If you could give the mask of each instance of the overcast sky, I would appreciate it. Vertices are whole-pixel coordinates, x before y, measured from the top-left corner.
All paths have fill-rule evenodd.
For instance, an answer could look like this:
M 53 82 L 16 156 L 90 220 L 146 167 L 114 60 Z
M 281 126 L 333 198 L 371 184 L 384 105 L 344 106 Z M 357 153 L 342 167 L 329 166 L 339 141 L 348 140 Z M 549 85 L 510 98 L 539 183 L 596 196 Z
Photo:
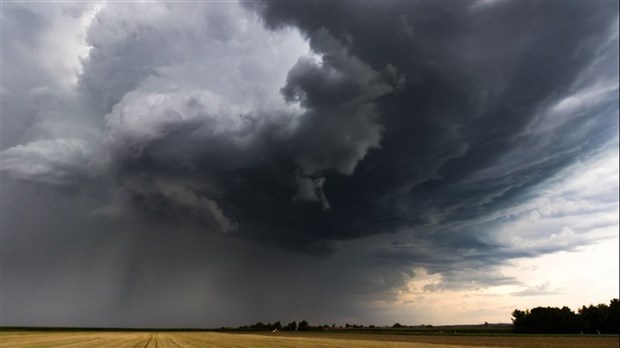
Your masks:
M 435 2 L 204 2 L 60 2 L 2 1 L 1 282 L 1 325 L 41 325 L 159 327 L 208 327 L 306 319 L 312 324 L 440 324 L 509 322 L 512 310 L 544 306 L 598 304 L 618 297 L 619 164 L 618 79 L 618 3 L 614 1 L 479 1 Z

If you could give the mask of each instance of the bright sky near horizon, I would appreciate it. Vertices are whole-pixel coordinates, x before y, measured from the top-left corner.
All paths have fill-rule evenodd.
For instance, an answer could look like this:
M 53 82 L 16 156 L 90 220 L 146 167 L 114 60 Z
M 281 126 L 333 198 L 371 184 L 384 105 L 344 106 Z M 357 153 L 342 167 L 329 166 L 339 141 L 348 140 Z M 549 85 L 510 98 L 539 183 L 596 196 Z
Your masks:
M 619 295 L 619 213 L 618 2 L 480 1 L 452 2 L 300 2 L 126 1 L 92 2 L 2 1 L 1 141 L 0 148 L 1 325 L 152 327 L 211 327 L 306 319 L 312 324 L 449 324 L 509 322 L 511 311 L 539 306 L 580 306 L 608 302 Z

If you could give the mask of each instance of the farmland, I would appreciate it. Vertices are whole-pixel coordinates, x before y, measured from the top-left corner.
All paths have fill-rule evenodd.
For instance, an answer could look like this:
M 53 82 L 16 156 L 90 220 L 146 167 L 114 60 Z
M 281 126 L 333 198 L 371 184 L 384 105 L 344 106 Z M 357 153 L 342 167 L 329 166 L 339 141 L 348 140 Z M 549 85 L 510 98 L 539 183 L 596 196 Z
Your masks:
M 8 330 L 0 333 L 0 347 L 157 347 L 161 348 L 192 347 L 320 347 L 330 348 L 343 347 L 391 348 L 404 347 L 427 348 L 488 347 L 531 347 L 554 348 L 564 347 L 571 348 L 596 348 L 619 347 L 619 336 L 564 336 L 522 335 L 439 335 L 356 333 L 328 333 L 322 332 L 292 333 L 265 333 L 261 334 L 204 332 L 198 331 L 55 331 Z

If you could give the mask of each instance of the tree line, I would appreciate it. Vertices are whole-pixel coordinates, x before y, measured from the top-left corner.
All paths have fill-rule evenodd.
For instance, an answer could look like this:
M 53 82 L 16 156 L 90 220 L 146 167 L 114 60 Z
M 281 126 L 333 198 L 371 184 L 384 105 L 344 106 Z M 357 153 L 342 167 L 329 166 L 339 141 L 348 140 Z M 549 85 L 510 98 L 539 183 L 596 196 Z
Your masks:
M 569 308 L 565 306 L 561 308 L 553 307 L 538 307 L 524 311 L 517 309 L 512 313 L 513 331 L 516 333 L 571 333 L 594 334 L 607 334 L 620 333 L 620 307 L 618 299 L 612 299 L 609 305 L 603 304 L 583 306 L 575 313 Z
M 256 324 L 240 326 L 236 330 L 245 330 L 268 331 L 275 331 L 273 330 L 282 331 L 305 331 L 316 328 L 310 326 L 306 320 L 303 320 L 298 323 L 295 321 L 290 322 L 283 326 L 279 320 L 273 323 L 267 323 L 257 322 Z
M 357 324 L 351 324 L 347 323 L 343 326 L 336 326 L 336 324 L 311 325 L 305 320 L 303 320 L 298 323 L 295 321 L 290 322 L 284 326 L 279 320 L 273 323 L 268 323 L 258 322 L 254 324 L 240 326 L 235 328 L 227 327 L 222 327 L 218 329 L 221 330 L 260 331 L 304 331 L 317 330 L 340 329 L 373 329 L 378 328 L 374 325 L 370 325 L 366 326 Z M 397 323 L 392 326 L 394 328 L 406 328 L 409 327 Z M 432 327 L 432 325 L 427 325 L 429 326 L 422 325 L 422 327 Z M 383 327 L 384 328 L 388 328 L 388 326 Z

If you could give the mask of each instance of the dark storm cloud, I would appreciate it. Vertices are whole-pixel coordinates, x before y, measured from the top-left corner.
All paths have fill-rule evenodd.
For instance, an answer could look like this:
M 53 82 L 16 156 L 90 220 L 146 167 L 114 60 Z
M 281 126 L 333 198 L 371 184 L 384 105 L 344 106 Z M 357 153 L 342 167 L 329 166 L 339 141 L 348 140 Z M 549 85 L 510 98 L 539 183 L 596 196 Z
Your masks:
M 297 26 L 308 36 L 313 50 L 323 57 L 324 65 L 338 66 L 334 46 L 342 45 L 350 56 L 374 69 L 394 72 L 393 87 L 387 95 L 374 97 L 375 124 L 381 127 L 380 149 L 370 150 L 354 171 L 324 170 L 326 180 L 321 189 L 329 200 L 331 211 L 309 220 L 320 223 L 320 235 L 309 229 L 307 238 L 346 238 L 395 230 L 406 226 L 425 225 L 431 211 L 441 211 L 439 224 L 475 218 L 513 204 L 533 185 L 541 182 L 572 162 L 604 146 L 617 133 L 617 80 L 612 76 L 617 75 L 617 40 L 613 39 L 614 22 L 617 16 L 608 3 L 562 5 L 550 3 L 500 3 L 476 7 L 474 3 L 444 4 L 414 3 L 405 4 L 339 3 L 322 6 L 311 3 L 265 3 L 248 5 L 257 8 L 270 27 Z M 308 117 L 318 113 L 332 117 L 326 109 L 346 105 L 355 95 L 346 76 L 365 76 L 355 72 L 325 73 L 330 79 L 300 62 L 291 71 L 283 92 L 290 100 L 299 94 L 310 110 Z M 595 105 L 579 110 L 562 110 L 568 121 L 545 128 L 539 118 L 552 118 L 562 100 L 592 86 L 585 86 L 587 78 L 609 87 L 597 92 Z M 339 127 L 328 127 L 335 133 L 343 133 Z M 595 77 L 584 77 L 589 69 Z M 341 147 L 329 146 L 334 152 Z
M 307 36 L 315 55 L 300 57 L 289 71 L 280 92 L 288 103 L 301 105 L 301 110 L 239 104 L 233 92 L 199 78 L 213 75 L 209 66 L 191 66 L 204 53 L 179 37 L 184 32 L 194 35 L 209 31 L 209 40 L 231 41 L 236 29 L 208 24 L 221 9 L 211 10 L 194 24 L 155 25 L 151 16 L 138 17 L 138 24 L 129 22 L 131 5 L 104 10 L 89 29 L 88 41 L 92 47 L 77 86 L 88 104 L 107 112 L 103 151 L 118 184 L 130 196 L 128 201 L 158 216 L 204 216 L 212 227 L 295 248 L 321 248 L 333 241 L 428 224 L 429 211 L 440 211 L 439 224 L 473 218 L 511 204 L 532 185 L 542 181 L 577 158 L 601 147 L 615 132 L 613 88 L 599 96 L 601 100 L 564 123 L 542 130 L 536 125 L 566 98 L 580 91 L 579 78 L 588 68 L 598 72 L 612 65 L 614 42 L 607 42 L 614 17 L 606 4 L 496 4 L 478 8 L 470 3 L 448 5 L 341 3 L 329 5 L 265 3 L 247 5 L 257 7 L 269 27 L 298 26 Z M 50 182 L 59 184 L 81 157 L 93 153 L 88 147 L 55 142 L 65 158 L 61 161 L 49 156 Z M 34 159 L 38 155 L 36 142 L 25 148 L 15 147 L 5 152 L 5 169 L 18 177 L 37 180 L 20 158 Z M 187 14 L 188 6 L 163 7 L 173 14 Z M 187 67 L 196 69 L 194 78 L 183 75 Z M 120 33 L 112 29 L 120 26 L 127 28 Z M 168 49 L 157 49 L 163 41 Z M 162 15 L 152 10 L 154 19 Z M 175 82 L 178 87 L 164 87 Z
M 581 185 L 567 190 L 560 179 L 579 172 L 579 161 L 593 161 L 617 147 L 618 119 L 618 9 L 616 3 L 487 2 L 374 2 L 266 2 L 235 4 L 197 3 L 105 4 L 90 23 L 85 38 L 91 50 L 83 60 L 56 71 L 54 62 L 65 59 L 24 54 L 36 71 L 22 80 L 5 68 L 3 102 L 2 172 L 13 178 L 3 186 L 3 222 L 4 266 L 3 299 L 18 324 L 31 318 L 68 325 L 84 315 L 86 325 L 197 326 L 285 319 L 280 316 L 309 315 L 308 319 L 369 317 L 363 305 L 377 298 L 391 302 L 419 267 L 442 276 L 441 282 L 425 286 L 425 292 L 521 283 L 495 270 L 507 260 L 569 250 L 605 237 L 588 235 L 589 230 L 617 224 L 617 219 L 603 215 L 619 201 L 605 186 L 591 189 L 589 213 L 601 218 L 598 226 L 584 222 L 565 227 L 557 218 L 587 211 L 586 206 L 564 208 L 558 201 L 585 198 Z M 3 9 L 3 28 L 22 37 L 24 52 L 46 52 L 40 38 L 58 28 L 64 17 L 77 18 L 94 8 L 75 6 L 69 13 L 8 4 Z M 48 301 L 55 296 L 85 304 L 85 311 L 102 313 L 99 317 L 69 311 Z M 527 223 L 528 219 L 550 220 L 517 233 L 505 227 L 508 222 Z M 57 81 L 68 71 L 76 74 L 77 82 L 69 87 Z M 10 53 L 4 65 L 19 66 L 20 53 Z M 22 311 L 24 286 L 32 305 Z M 170 302 L 153 309 L 148 304 L 169 298 Z M 46 291 L 35 289 L 40 280 L 48 284 Z M 101 296 L 94 302 L 85 297 L 92 292 Z M 532 201 L 549 209 L 532 208 Z

